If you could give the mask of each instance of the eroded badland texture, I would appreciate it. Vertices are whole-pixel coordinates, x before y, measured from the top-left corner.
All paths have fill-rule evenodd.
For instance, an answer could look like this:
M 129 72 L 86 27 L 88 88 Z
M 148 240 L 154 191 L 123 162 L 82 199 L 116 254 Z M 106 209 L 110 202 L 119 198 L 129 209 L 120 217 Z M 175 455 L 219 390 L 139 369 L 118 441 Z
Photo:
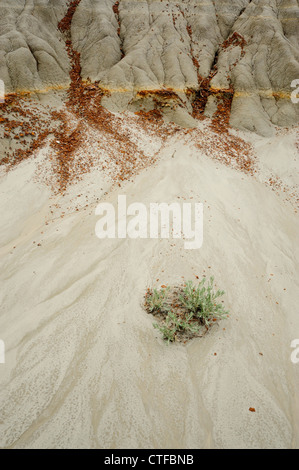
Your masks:
M 7 92 L 66 88 L 70 83 L 69 73 L 72 65 L 68 44 L 80 55 L 80 76 L 109 90 L 111 95 L 104 98 L 103 105 L 114 111 L 118 110 L 147 111 L 160 107 L 165 118 L 185 126 L 194 127 L 194 118 L 221 116 L 226 111 L 225 119 L 231 126 L 250 130 L 265 135 L 270 135 L 274 126 L 291 126 L 299 121 L 299 108 L 290 99 L 292 81 L 299 78 L 299 8 L 297 0 L 187 0 L 183 1 L 137 0 L 77 0 L 70 2 L 66 0 L 2 0 L 0 6 L 0 77 L 5 83 Z M 172 96 L 163 96 L 161 90 L 172 89 Z
M 0 338 L 5 344 L 5 363 L 0 364 L 0 448 L 15 448 L 192 449 L 203 448 L 299 448 L 299 364 L 293 360 L 299 332 L 298 301 L 298 206 L 299 104 L 291 103 L 292 81 L 299 78 L 298 1 L 244 0 L 143 1 L 139 0 L 0 0 L 0 79 L 5 82 L 6 98 L 0 105 Z M 229 317 L 216 323 L 209 333 L 188 343 L 165 345 L 159 332 L 152 326 L 155 319 L 144 311 L 144 297 L 147 287 L 176 286 L 190 279 L 196 281 L 214 275 L 216 287 L 226 292 L 223 301 Z M 128 204 L 203 202 L 204 206 L 204 241 L 200 250 L 186 250 L 184 238 L 98 239 L 94 231 L 100 219 L 98 202 L 111 204 L 117 212 L 119 194 L 126 196 Z M 117 224 L 123 219 L 117 213 Z

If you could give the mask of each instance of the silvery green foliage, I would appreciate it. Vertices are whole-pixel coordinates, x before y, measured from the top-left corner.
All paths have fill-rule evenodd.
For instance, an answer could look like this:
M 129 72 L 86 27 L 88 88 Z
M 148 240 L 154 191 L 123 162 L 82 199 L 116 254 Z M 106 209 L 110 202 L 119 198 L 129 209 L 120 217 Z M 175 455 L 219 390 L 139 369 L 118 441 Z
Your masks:
M 213 287 L 214 277 L 211 277 L 207 286 L 205 286 L 206 278 L 203 278 L 197 287 L 195 287 L 192 281 L 188 281 L 182 295 L 180 297 L 183 306 L 194 316 L 203 321 L 208 326 L 213 318 L 218 319 L 225 317 L 228 313 L 220 303 L 216 303 L 216 299 L 224 295 L 225 292 L 221 290 L 214 291 Z
M 175 291 L 169 287 L 164 287 L 161 289 L 148 290 L 145 299 L 145 305 L 148 312 L 159 316 L 161 321 L 158 323 L 154 323 L 154 327 L 160 331 L 167 343 L 175 341 L 177 335 L 198 336 L 203 328 L 208 329 L 212 321 L 215 321 L 226 317 L 228 313 L 217 299 L 224 295 L 224 291 L 220 290 L 214 291 L 214 279 L 212 276 L 206 285 L 205 277 L 197 286 L 191 281 L 187 282 L 176 300 L 175 300 Z

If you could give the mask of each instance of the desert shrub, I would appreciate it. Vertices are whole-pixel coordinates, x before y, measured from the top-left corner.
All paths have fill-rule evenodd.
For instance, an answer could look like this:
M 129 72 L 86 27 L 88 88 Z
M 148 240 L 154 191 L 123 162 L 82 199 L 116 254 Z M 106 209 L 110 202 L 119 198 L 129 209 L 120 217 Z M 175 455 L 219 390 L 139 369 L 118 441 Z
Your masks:
M 224 295 L 224 291 L 220 290 L 214 291 L 214 279 L 212 276 L 207 285 L 205 277 L 196 285 L 191 281 L 186 282 L 185 286 L 171 287 L 164 286 L 160 289 L 148 289 L 145 295 L 145 308 L 147 312 L 153 314 L 157 321 L 152 325 L 161 332 L 167 343 L 175 341 L 186 341 L 194 337 L 203 336 L 209 329 L 212 323 L 226 317 L 228 313 L 222 304 L 217 301 L 218 298 Z
M 224 295 L 226 293 L 221 290 L 214 291 L 213 285 L 214 281 L 214 277 L 211 277 L 207 286 L 205 286 L 206 278 L 202 279 L 198 286 L 194 286 L 192 281 L 187 282 L 182 295 L 180 295 L 180 300 L 182 304 L 189 312 L 208 326 L 213 319 L 220 319 L 226 316 L 228 312 L 224 308 L 222 304 L 216 302 L 216 299 Z
M 151 290 L 148 289 L 147 293 L 146 294 L 146 304 L 147 308 L 150 313 L 166 311 L 164 310 L 168 308 L 165 303 L 166 298 L 169 291 L 169 287 L 165 288 L 163 288 L 159 290 L 155 289 Z

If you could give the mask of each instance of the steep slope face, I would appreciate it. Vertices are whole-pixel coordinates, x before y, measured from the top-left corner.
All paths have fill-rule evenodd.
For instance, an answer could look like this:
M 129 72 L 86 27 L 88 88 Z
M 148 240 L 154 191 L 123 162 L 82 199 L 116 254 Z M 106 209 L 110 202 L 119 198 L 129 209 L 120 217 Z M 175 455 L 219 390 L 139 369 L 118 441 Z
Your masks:
M 212 116 L 222 104 L 229 113 L 231 125 L 269 135 L 274 125 L 282 126 L 296 124 L 299 119 L 299 107 L 290 100 L 292 81 L 299 78 L 299 8 L 297 0 L 233 0 L 229 2 L 221 0 L 175 1 L 141 0 L 78 0 L 71 2 L 64 0 L 14 0 L 10 2 L 3 0 L 0 9 L 0 74 L 8 90 L 27 89 L 67 85 L 69 61 L 66 55 L 63 38 L 57 26 L 69 6 L 73 4 L 74 14 L 71 19 L 71 37 L 74 48 L 80 53 L 83 78 L 98 82 L 112 92 L 105 104 L 115 109 L 140 109 L 140 106 L 153 107 L 156 103 L 154 94 L 140 97 L 139 91 L 172 88 L 183 101 L 177 100 L 172 108 L 163 111 L 169 119 L 185 124 L 194 124 L 191 117 Z
M 57 28 L 58 20 L 64 15 L 66 0 L 16 0 L 10 1 L 2 0 L 0 4 L 0 78 L 4 81 L 7 91 L 44 89 L 45 87 L 65 85 L 68 81 L 68 59 L 65 49 L 65 45 Z

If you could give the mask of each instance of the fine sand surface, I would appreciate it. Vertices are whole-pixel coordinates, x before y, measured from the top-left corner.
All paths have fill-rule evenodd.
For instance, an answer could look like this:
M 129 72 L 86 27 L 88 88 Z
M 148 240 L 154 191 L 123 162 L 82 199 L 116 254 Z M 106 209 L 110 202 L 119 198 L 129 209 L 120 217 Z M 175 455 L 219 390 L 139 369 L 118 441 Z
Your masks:
M 242 173 L 207 157 L 192 146 L 174 137 L 161 147 L 156 164 L 140 172 L 132 181 L 113 188 L 94 170 L 73 189 L 74 194 L 93 195 L 78 211 L 70 209 L 70 197 L 53 196 L 45 185 L 34 178 L 36 168 L 45 158 L 42 150 L 36 159 L 23 162 L 0 180 L 1 230 L 1 292 L 0 337 L 6 344 L 6 363 L 0 365 L 0 447 L 16 448 L 299 448 L 299 365 L 291 362 L 291 340 L 299 338 L 298 293 L 298 216 L 292 201 L 287 201 L 283 190 L 276 192 L 264 183 L 272 170 L 289 186 L 296 185 L 296 171 L 294 133 L 271 139 L 248 136 L 255 144 L 260 171 L 254 176 Z M 191 201 L 204 203 L 204 243 L 199 250 L 185 250 L 183 240 L 116 239 L 100 241 L 95 235 L 97 197 L 116 206 L 118 194 L 126 194 L 128 202 L 176 202 Z M 230 312 L 229 318 L 214 325 L 208 334 L 187 344 L 166 345 L 152 324 L 154 319 L 143 310 L 143 297 L 147 287 L 181 282 L 214 274 L 217 287 L 225 290 L 225 306 Z M 55 202 L 60 204 L 59 212 L 52 209 Z

